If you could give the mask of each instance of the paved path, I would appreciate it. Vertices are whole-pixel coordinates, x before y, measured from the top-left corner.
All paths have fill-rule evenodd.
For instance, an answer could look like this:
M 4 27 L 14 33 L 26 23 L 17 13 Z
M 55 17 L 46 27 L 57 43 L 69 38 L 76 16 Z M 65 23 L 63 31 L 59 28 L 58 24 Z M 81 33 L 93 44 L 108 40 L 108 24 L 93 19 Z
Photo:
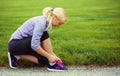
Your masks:
M 46 70 L 46 67 L 39 67 L 35 68 L 37 67 L 30 68 L 26 68 L 12 69 L 6 68 L 4 67 L 0 68 L 0 76 L 120 76 L 120 66 L 114 67 L 94 67 L 90 66 L 88 67 L 69 67 L 69 71 L 59 72 L 51 72 Z

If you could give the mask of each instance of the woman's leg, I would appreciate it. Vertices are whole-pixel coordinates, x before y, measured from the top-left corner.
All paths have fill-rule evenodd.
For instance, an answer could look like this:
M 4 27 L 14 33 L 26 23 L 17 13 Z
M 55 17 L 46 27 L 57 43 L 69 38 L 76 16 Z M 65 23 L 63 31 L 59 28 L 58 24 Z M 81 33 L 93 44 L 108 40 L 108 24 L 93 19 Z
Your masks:
M 37 64 L 47 64 L 48 62 L 47 58 L 44 57 L 40 55 L 34 51 L 30 51 L 32 52 L 28 52 L 30 53 L 26 55 L 25 54 L 23 55 L 19 55 L 20 59 L 25 60 L 27 60 Z
M 48 63 L 48 60 L 44 57 L 38 54 L 33 50 L 32 51 L 31 44 L 31 38 L 33 37 L 28 37 L 20 40 L 16 39 L 14 39 L 10 41 L 8 46 L 9 48 L 8 59 L 9 57 L 9 63 L 11 64 L 11 68 L 14 64 L 16 68 L 16 61 L 19 60 L 14 56 L 19 56 L 20 59 L 22 59 L 30 61 L 39 64 L 37 63 L 41 64 L 45 64 Z M 43 47 L 49 52 L 47 49 L 51 48 L 51 46 L 49 46 L 50 44 L 51 45 L 49 38 L 48 40 L 49 36 L 47 31 L 45 31 L 42 36 L 41 39 L 41 43 L 42 41 L 41 45 L 43 42 L 43 45 L 47 45 L 45 44 L 46 42 L 48 44 L 48 47 L 49 48 Z M 14 61 L 15 63 L 11 63 Z
M 48 38 L 42 41 L 42 46 L 44 50 L 50 54 L 53 54 L 53 51 L 51 43 L 50 38 Z
M 51 54 L 54 54 L 53 51 L 51 43 L 50 38 L 49 38 L 42 40 L 42 41 L 41 45 L 42 43 L 42 48 L 46 51 Z M 39 64 L 38 58 L 32 55 L 19 55 L 20 57 L 20 59 L 31 61 L 31 62 Z
M 30 44 L 31 42 L 31 37 L 27 37 L 29 38 L 25 38 L 21 40 L 14 40 L 10 41 L 8 46 L 9 48 L 8 47 L 9 50 L 8 55 L 10 67 L 13 68 L 17 67 L 17 64 L 16 63 L 18 59 L 22 59 L 30 61 L 39 64 L 37 63 L 42 63 L 40 64 L 48 62 L 47 61 L 47 59 L 46 59 L 40 55 L 38 54 L 33 50 L 32 49 Z M 20 58 L 15 58 L 18 57 Z
M 51 41 L 50 40 L 49 35 L 47 31 L 46 30 L 41 38 L 41 45 L 44 50 L 50 54 L 56 56 L 57 57 L 54 53 L 52 47 Z
M 38 59 L 38 58 L 32 55 L 19 55 L 20 59 L 29 61 L 34 63 L 39 64 Z
M 51 38 L 48 38 L 42 41 L 42 47 L 45 51 L 54 56 L 59 60 L 62 62 L 62 60 L 58 57 L 56 55 L 53 51 L 52 46 L 50 39 Z

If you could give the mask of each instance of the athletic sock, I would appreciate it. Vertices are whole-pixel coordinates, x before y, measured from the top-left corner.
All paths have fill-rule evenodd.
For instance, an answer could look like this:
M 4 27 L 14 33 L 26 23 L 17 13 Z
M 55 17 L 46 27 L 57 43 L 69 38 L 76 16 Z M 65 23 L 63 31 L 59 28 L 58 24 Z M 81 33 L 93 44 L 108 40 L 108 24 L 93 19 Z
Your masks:
M 20 58 L 20 56 L 16 55 L 15 56 L 15 57 L 18 61 Z

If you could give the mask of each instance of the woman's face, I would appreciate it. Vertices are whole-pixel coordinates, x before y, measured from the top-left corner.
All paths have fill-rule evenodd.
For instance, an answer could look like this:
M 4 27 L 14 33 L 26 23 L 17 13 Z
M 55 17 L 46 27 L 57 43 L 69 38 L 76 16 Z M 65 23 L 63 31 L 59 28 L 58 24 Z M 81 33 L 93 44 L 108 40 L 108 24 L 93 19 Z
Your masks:
M 62 22 L 61 22 L 59 18 L 53 14 L 52 17 L 52 25 L 53 27 L 57 27 L 61 25 L 62 24 L 64 23 Z

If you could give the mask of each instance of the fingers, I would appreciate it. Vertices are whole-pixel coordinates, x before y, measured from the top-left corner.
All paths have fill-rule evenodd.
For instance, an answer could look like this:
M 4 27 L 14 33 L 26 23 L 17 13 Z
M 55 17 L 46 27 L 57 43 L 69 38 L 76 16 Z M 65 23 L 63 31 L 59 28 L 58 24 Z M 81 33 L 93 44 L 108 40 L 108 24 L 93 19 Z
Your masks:
M 48 60 L 50 61 L 48 62 L 55 62 L 59 60 L 62 64 L 63 63 L 61 59 L 59 57 L 52 55 L 51 56 Z
M 56 57 L 57 61 L 59 60 L 62 64 L 63 63 L 61 59 L 58 57 Z

